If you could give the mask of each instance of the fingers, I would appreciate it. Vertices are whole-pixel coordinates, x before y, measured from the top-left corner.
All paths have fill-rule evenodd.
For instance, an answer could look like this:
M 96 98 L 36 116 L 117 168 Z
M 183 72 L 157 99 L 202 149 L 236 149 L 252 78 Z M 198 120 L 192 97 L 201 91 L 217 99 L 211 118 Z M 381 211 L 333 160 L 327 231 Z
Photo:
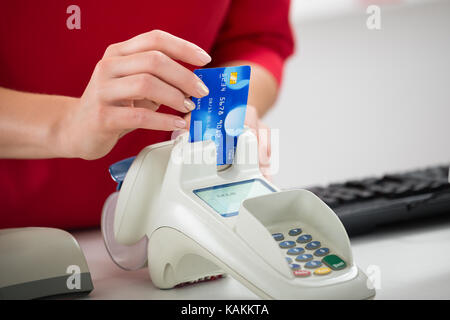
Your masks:
M 184 120 L 185 120 L 187 124 L 187 128 L 185 129 L 189 129 L 190 125 L 191 115 L 191 113 L 188 113 L 184 115 Z
M 116 106 L 122 106 L 132 100 L 135 107 L 145 108 L 155 111 L 162 103 L 178 111 L 186 113 L 195 108 L 194 104 L 189 98 L 190 96 L 201 97 L 208 95 L 209 91 L 202 81 L 192 72 L 173 59 L 179 60 L 194 65 L 203 65 L 211 61 L 211 57 L 203 50 L 194 44 L 165 32 L 159 30 L 155 30 L 138 36 L 123 42 L 114 44 L 108 47 L 102 59 L 97 65 L 95 71 L 96 78 L 99 83 L 99 94 L 103 101 Z
M 272 157 L 271 156 L 271 132 L 270 128 L 266 124 L 261 121 L 259 121 L 258 130 L 258 140 L 261 141 L 265 148 L 267 155 L 268 158 Z
M 264 122 L 259 121 L 258 126 L 258 151 L 259 165 L 261 173 L 271 182 L 271 135 L 270 128 L 263 123 Z
M 156 112 L 145 108 L 128 108 L 110 107 L 105 113 L 105 125 L 108 130 L 131 130 L 139 128 L 157 130 L 171 131 L 187 127 L 186 126 L 186 121 L 180 117 L 173 115 Z
M 172 140 L 176 139 L 177 137 L 189 131 L 186 129 L 177 129 L 179 130 L 175 130 L 172 132 L 171 139 Z
M 260 121 L 260 126 L 257 131 L 258 131 L 258 154 L 260 166 L 263 167 L 270 166 L 270 146 L 269 148 L 270 142 L 270 131 L 266 129 L 268 128 L 263 128 L 261 127 L 262 123 Z
M 123 42 L 114 44 L 108 47 L 105 53 L 104 57 L 119 56 L 123 56 L 145 51 L 160 51 L 172 58 L 178 60 L 188 63 L 192 65 L 201 66 L 210 62 L 211 58 L 203 49 L 192 43 L 163 31 L 157 30 L 153 30 L 130 39 Z
M 270 182 L 271 180 L 271 132 L 268 126 L 258 119 L 256 110 L 253 106 L 248 106 L 247 111 L 248 112 L 246 116 L 245 123 L 252 131 L 258 139 L 258 156 L 260 171 Z M 191 113 L 189 113 L 184 116 L 188 127 L 191 119 Z M 186 130 L 178 130 L 172 134 L 172 139 L 180 134 Z
M 195 104 L 190 99 L 185 97 L 184 93 L 178 89 L 162 81 L 153 75 L 147 74 L 137 74 L 120 78 L 112 79 L 106 83 L 100 93 L 102 100 L 110 104 L 114 104 L 115 101 L 126 100 L 139 100 L 146 99 L 152 101 L 157 104 L 163 104 L 184 113 L 188 112 L 195 108 Z
M 151 110 L 156 111 L 159 109 L 160 105 L 152 101 L 147 99 L 142 99 L 144 100 L 136 100 L 133 102 L 133 106 L 139 108 L 146 108 Z
M 258 131 L 257 133 L 258 125 L 258 115 L 255 107 L 248 105 L 247 107 L 245 119 L 244 123 L 251 129 L 253 134 L 258 138 Z
M 271 137 L 270 128 L 261 121 L 260 122 L 258 114 L 256 108 L 248 104 L 246 114 L 245 123 L 252 131 L 258 139 L 258 154 L 260 169 L 263 170 L 270 170 L 271 146 Z
M 195 74 L 160 51 L 147 51 L 125 56 L 120 56 L 104 59 L 103 63 L 108 65 L 104 68 L 107 73 L 106 77 L 122 77 L 134 74 L 144 73 L 148 73 L 153 75 L 173 86 L 178 88 L 189 96 L 194 96 L 199 98 L 209 94 L 209 90 L 199 78 Z

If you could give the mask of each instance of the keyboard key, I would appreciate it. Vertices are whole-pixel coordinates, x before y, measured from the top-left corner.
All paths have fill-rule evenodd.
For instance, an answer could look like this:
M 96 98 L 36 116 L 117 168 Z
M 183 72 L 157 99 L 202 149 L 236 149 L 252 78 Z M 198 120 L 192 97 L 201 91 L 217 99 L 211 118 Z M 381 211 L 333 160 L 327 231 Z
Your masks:
M 391 183 L 386 183 L 382 185 L 374 185 L 369 187 L 370 190 L 374 192 L 384 196 L 392 194 L 398 186 L 398 185 Z
M 326 267 L 321 267 L 317 269 L 314 272 L 315 275 L 325 275 L 329 274 L 332 270 L 330 268 Z
M 433 181 L 430 185 L 429 187 L 434 191 L 448 185 L 448 182 L 444 181 Z
M 340 270 L 345 268 L 346 267 L 346 263 L 339 257 L 336 255 L 332 254 L 327 256 L 322 259 L 322 262 L 329 267 L 334 270 Z
M 314 253 L 315 256 L 321 257 L 326 255 L 329 254 L 330 251 L 329 248 L 323 247 L 324 248 L 317 249 Z
M 328 206 L 332 207 L 335 206 L 339 204 L 339 200 L 333 197 L 327 196 L 322 196 L 320 197 Z
M 314 250 L 320 248 L 321 244 L 319 241 L 313 241 L 306 244 L 305 248 L 308 250 Z
M 309 261 L 313 259 L 313 255 L 309 254 L 303 254 L 298 256 L 297 256 L 295 260 L 301 262 L 305 262 Z
M 288 257 L 285 257 L 286 260 L 288 264 L 291 264 L 293 262 L 292 258 Z
M 281 233 L 276 233 L 272 234 L 273 237 L 276 241 L 280 241 L 284 240 L 284 235 Z
M 413 185 L 411 184 L 405 184 L 398 186 L 393 192 L 390 197 L 394 197 L 405 196 L 411 193 Z
M 307 277 L 311 275 L 311 272 L 307 270 L 296 270 L 292 273 L 294 273 L 294 276 L 299 277 Z
M 355 195 L 359 198 L 364 199 L 368 199 L 374 196 L 374 193 L 368 190 L 360 190 L 354 189 L 353 191 Z
M 304 234 L 304 235 L 299 236 L 296 241 L 299 243 L 307 243 L 311 241 L 312 240 L 312 236 L 308 234 Z
M 414 192 L 419 192 L 424 191 L 428 188 L 431 183 L 427 181 L 428 182 L 421 182 L 414 185 L 412 189 L 413 189 Z
M 312 268 L 317 268 L 321 266 L 322 266 L 322 262 L 321 262 L 317 260 L 312 260 L 314 261 L 310 261 L 305 264 L 305 268 L 314 269 Z
M 291 229 L 288 234 L 291 236 L 296 236 L 302 233 L 302 229 L 300 228 L 294 228 L 296 229 Z
M 294 241 L 283 241 L 279 243 L 279 246 L 284 249 L 289 248 L 295 247 L 295 245 L 296 245 Z
M 293 264 L 289 264 L 289 267 L 293 270 L 297 270 L 301 268 L 302 267 L 298 264 L 292 263 Z
M 378 178 L 365 178 L 367 179 L 359 180 L 353 180 L 346 182 L 346 186 L 360 188 L 364 189 L 365 188 L 368 186 L 375 184 L 381 180 Z
M 333 196 L 342 202 L 348 202 L 356 200 L 357 198 L 356 194 L 353 193 L 348 190 L 336 190 L 333 194 Z
M 294 248 L 290 248 L 287 252 L 288 255 L 299 255 L 305 252 L 306 251 L 302 248 L 298 247 Z

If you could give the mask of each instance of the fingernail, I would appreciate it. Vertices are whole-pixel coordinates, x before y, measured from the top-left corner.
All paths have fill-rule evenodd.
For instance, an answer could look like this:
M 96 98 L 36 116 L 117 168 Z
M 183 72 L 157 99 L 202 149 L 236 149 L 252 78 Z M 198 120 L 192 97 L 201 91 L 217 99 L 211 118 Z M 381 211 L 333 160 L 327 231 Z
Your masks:
M 174 122 L 176 127 L 179 128 L 186 128 L 186 121 L 182 119 L 176 119 Z
M 197 84 L 197 91 L 200 95 L 200 96 L 204 97 L 202 96 L 207 96 L 209 94 L 209 90 L 206 86 L 202 81 L 198 81 Z
M 207 63 L 211 62 L 211 58 L 203 49 L 199 48 L 197 50 L 197 54 L 199 59 L 203 64 L 207 64 Z
M 179 136 L 187 131 L 186 129 L 177 129 L 173 131 L 171 136 L 171 140 L 174 140 Z
M 184 104 L 185 108 L 189 111 L 192 111 L 196 107 L 194 103 L 191 99 L 187 98 L 184 100 Z

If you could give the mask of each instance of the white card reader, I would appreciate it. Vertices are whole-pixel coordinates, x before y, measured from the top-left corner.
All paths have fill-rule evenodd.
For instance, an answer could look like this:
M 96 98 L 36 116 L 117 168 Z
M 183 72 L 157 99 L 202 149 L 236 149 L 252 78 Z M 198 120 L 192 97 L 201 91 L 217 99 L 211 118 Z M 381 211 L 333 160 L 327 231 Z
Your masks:
M 120 192 L 110 196 L 103 209 L 102 228 L 106 246 L 116 263 L 126 269 L 134 269 L 148 266 L 151 279 L 156 286 L 163 289 L 172 288 L 180 284 L 225 274 L 229 274 L 263 299 L 366 299 L 375 296 L 375 290 L 368 287 L 367 277 L 354 263 L 348 236 L 341 222 L 329 207 L 314 194 L 306 190 L 281 191 L 262 176 L 258 166 L 256 137 L 247 129 L 239 136 L 233 166 L 218 172 L 216 164 L 216 147 L 213 141 L 188 142 L 188 132 L 174 140 L 149 146 L 143 149 L 133 162 L 125 177 Z

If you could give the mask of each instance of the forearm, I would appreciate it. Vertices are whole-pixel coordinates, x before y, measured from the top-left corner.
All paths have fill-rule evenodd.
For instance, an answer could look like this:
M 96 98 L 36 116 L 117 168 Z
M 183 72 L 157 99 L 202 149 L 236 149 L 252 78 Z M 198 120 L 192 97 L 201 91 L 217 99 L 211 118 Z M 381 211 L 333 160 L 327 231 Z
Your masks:
M 61 135 L 64 125 L 64 120 L 67 118 L 68 110 L 76 99 L 68 97 L 20 92 L 0 87 L 0 158 L 47 158 L 62 157 L 66 156 L 62 146 Z
M 261 66 L 257 64 L 251 62 L 245 61 L 232 61 L 224 64 L 221 66 L 227 66 L 250 65 L 252 69 L 251 72 L 251 78 L 249 91 L 248 104 L 254 106 L 257 110 L 259 117 L 263 117 L 266 113 L 273 105 L 277 97 L 278 91 L 278 85 L 276 80 L 271 73 Z
M 98 159 L 109 153 L 121 137 L 136 129 L 171 131 L 186 127 L 186 121 L 177 115 L 156 111 L 161 104 L 183 113 L 191 111 L 196 106 L 188 96 L 202 97 L 208 95 L 208 89 L 196 75 L 177 61 L 200 67 L 210 62 L 211 58 L 204 50 L 192 43 L 159 30 L 153 30 L 122 42 L 111 44 L 95 67 L 89 82 L 80 98 L 25 93 L 0 88 L 0 158 L 50 158 L 59 157 L 91 160 Z

